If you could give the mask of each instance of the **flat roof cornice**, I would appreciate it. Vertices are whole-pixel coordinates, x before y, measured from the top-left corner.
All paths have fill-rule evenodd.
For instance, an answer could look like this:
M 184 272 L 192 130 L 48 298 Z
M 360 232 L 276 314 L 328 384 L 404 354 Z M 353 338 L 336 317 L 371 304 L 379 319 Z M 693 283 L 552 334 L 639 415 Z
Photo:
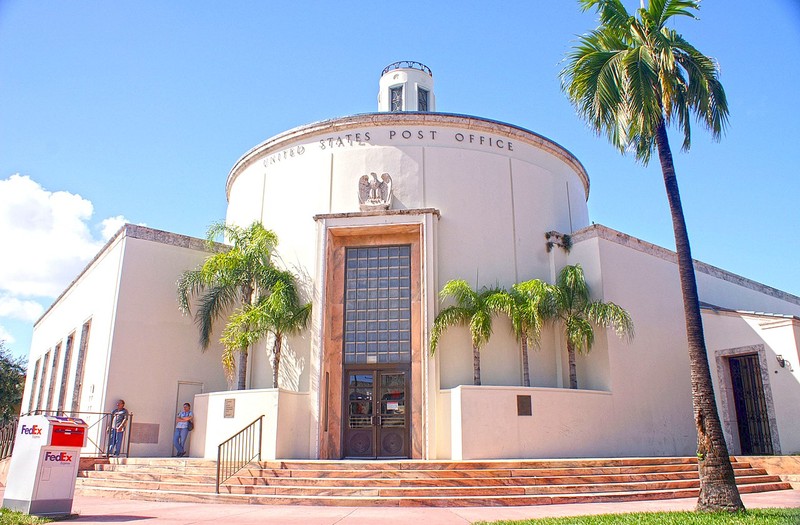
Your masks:
M 210 253 L 215 250 L 220 251 L 230 247 L 221 243 L 209 244 L 206 240 L 139 225 L 126 223 L 114 234 L 85 266 L 81 271 L 65 288 L 44 312 L 34 323 L 34 327 L 41 322 L 44 318 L 81 279 L 97 261 L 101 259 L 111 248 L 115 244 L 125 238 L 132 238 L 185 248 L 198 251 L 204 251 Z
M 600 238 L 665 260 L 677 264 L 677 255 L 675 251 L 648 242 L 599 224 L 594 224 L 575 232 L 572 236 L 572 242 L 576 243 L 593 238 Z M 758 282 L 701 261 L 693 259 L 695 271 L 703 273 L 711 276 L 793 304 L 800 305 L 800 297 L 784 291 Z
M 285 144 L 307 136 L 322 134 L 336 133 L 366 126 L 424 125 L 433 126 L 460 128 L 497 134 L 528 144 L 553 155 L 572 168 L 581 179 L 588 200 L 590 183 L 588 175 L 583 165 L 574 155 L 561 145 L 541 135 L 521 127 L 494 120 L 462 114 L 413 112 L 380 112 L 360 114 L 316 122 L 291 129 L 270 138 L 248 151 L 236 161 L 229 173 L 226 182 L 226 198 L 229 198 L 230 189 L 233 182 L 243 170 L 262 157 L 285 148 Z

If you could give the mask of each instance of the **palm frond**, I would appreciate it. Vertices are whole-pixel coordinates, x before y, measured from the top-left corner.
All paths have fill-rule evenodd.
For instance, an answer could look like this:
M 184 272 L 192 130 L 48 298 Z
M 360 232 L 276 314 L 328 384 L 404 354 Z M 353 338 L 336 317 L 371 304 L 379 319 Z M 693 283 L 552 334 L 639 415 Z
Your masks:
M 604 328 L 611 327 L 620 338 L 624 338 L 630 341 L 634 336 L 634 326 L 631 318 L 629 314 L 626 310 L 612 302 L 592 302 L 587 307 L 586 312 L 586 316 L 590 321 L 599 326 Z
M 578 264 L 574 265 L 567 265 L 560 271 L 557 282 L 555 298 L 558 303 L 556 308 L 560 311 L 567 311 L 572 312 L 582 310 L 589 301 L 589 291 L 581 265 Z
M 199 294 L 204 288 L 205 284 L 202 279 L 202 273 L 198 270 L 193 270 L 182 273 L 177 282 L 177 293 L 179 308 L 184 314 L 191 314 L 191 306 L 190 301 L 192 296 Z
M 445 284 L 439 294 L 441 299 L 453 298 L 458 305 L 469 308 L 476 303 L 477 295 L 475 292 L 465 280 L 461 279 L 449 281 Z
M 698 18 L 691 10 L 699 10 L 699 1 L 695 0 L 650 0 L 647 9 L 655 25 L 659 27 L 665 26 L 668 22 L 670 18 L 677 16 L 686 16 L 692 18 Z
M 596 133 L 605 135 L 611 144 L 624 154 L 634 153 L 636 160 L 645 165 L 649 163 L 655 147 L 655 136 L 661 122 L 677 126 L 683 135 L 683 149 L 687 151 L 691 143 L 691 114 L 709 130 L 717 140 L 727 124 L 728 106 L 724 91 L 719 81 L 715 62 L 699 52 L 668 26 L 673 17 L 695 17 L 700 4 L 699 0 L 652 0 L 633 16 L 628 15 L 620 0 L 581 0 L 582 10 L 597 9 L 602 24 L 593 31 L 579 38 L 578 43 L 566 57 L 566 65 L 560 74 L 563 89 L 580 115 Z
M 465 325 L 469 323 L 471 315 L 468 309 L 457 306 L 450 306 L 440 311 L 434 320 L 433 326 L 431 331 L 430 350 L 431 355 L 435 354 L 441 336 L 448 327 L 459 325 Z
M 211 286 L 207 288 L 205 292 L 199 300 L 197 310 L 195 314 L 195 322 L 198 326 L 200 330 L 200 344 L 203 349 L 208 348 L 213 330 L 213 324 L 225 311 L 229 311 L 237 303 L 238 295 L 238 289 L 228 286 L 223 285 L 221 286 Z
M 612 27 L 616 27 L 623 26 L 630 17 L 630 16 L 620 0 L 580 0 L 582 10 L 586 11 L 596 7 L 602 24 Z
M 473 347 L 479 350 L 485 346 L 490 338 L 492 333 L 492 312 L 486 309 L 482 309 L 474 313 L 471 317 L 469 323 L 469 328 Z
M 571 316 L 565 320 L 565 335 L 567 339 L 578 353 L 588 353 L 592 348 L 594 340 L 594 329 L 589 321 L 579 316 Z

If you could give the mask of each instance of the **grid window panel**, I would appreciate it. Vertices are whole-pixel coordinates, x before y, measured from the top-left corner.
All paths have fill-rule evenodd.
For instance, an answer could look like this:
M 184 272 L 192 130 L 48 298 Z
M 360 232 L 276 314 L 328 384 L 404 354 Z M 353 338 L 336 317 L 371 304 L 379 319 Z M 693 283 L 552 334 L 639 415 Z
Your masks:
M 344 362 L 348 364 L 369 363 L 408 363 L 411 357 L 410 288 L 411 284 L 410 245 L 384 247 L 350 248 L 346 250 L 345 265 Z

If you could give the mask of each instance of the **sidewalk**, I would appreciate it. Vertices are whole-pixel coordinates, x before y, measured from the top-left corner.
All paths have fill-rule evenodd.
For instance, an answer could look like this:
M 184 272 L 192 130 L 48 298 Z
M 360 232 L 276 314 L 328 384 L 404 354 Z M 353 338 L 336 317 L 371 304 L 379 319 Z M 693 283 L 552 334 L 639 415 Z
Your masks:
M 396 525 L 414 523 L 429 525 L 462 525 L 477 521 L 514 520 L 542 517 L 613 513 L 682 510 L 692 510 L 696 502 L 695 498 L 655 501 L 531 506 L 523 507 L 415 508 L 380 507 L 327 507 L 207 504 L 160 502 L 77 496 L 73 502 L 73 512 L 77 517 L 64 523 L 88 523 L 101 524 L 125 522 L 179 524 L 225 523 L 263 525 L 360 525 L 377 524 Z M 753 494 L 742 494 L 746 508 L 789 507 L 800 507 L 800 489 Z

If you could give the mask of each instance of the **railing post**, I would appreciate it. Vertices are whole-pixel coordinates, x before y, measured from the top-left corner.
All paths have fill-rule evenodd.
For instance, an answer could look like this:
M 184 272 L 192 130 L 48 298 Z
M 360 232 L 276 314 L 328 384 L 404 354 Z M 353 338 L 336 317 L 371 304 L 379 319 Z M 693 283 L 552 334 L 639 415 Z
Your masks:
M 224 444 L 220 444 L 219 446 L 218 444 L 217 462 L 216 477 L 216 494 L 219 494 L 220 479 L 221 457 L 221 449 L 223 445 Z
M 133 413 L 129 412 L 128 417 L 127 415 L 128 420 L 126 424 L 126 431 L 124 435 L 126 442 L 125 457 L 130 459 L 130 443 L 132 427 L 133 419 Z
M 263 423 L 264 415 L 262 415 L 259 419 L 259 428 L 258 451 L 258 461 L 262 461 L 262 457 L 261 453 L 262 449 L 263 431 Z

